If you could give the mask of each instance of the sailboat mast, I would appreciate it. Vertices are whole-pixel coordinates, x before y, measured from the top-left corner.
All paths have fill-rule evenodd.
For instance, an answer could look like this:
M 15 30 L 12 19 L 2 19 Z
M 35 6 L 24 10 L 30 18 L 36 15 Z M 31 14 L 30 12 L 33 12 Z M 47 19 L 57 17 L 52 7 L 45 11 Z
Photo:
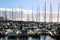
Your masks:
M 29 11 L 27 9 L 27 21 L 29 21 Z
M 50 2 L 50 13 L 49 18 L 50 16 L 49 21 L 49 22 L 53 22 L 52 19 L 52 15 L 53 17 L 52 12 L 52 4 Z
M 36 23 L 38 20 L 38 5 L 37 7 L 36 18 Z
M 7 10 L 5 10 L 5 17 L 7 21 Z
M 21 13 L 21 21 L 23 21 L 23 8 L 22 6 Z
M 40 18 L 40 6 L 39 9 L 39 23 L 41 19 Z
M 57 22 L 59 22 L 59 3 L 58 5 L 58 11 L 57 18 Z
M 33 20 L 33 6 L 32 8 L 32 22 Z
M 46 1 L 45 3 L 45 10 L 44 14 L 45 12 L 44 17 L 44 22 L 46 22 Z

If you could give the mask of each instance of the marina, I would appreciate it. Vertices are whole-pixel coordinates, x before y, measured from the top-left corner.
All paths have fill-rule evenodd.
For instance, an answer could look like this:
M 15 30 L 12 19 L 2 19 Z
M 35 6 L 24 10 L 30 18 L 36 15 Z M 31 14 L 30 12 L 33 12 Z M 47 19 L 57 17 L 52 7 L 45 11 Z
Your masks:
M 13 1 L 11 1 L 9 4 L 7 1 L 6 2 L 8 3 L 8 5 L 4 5 L 7 6 L 6 8 L 3 7 L 3 8 L 0 8 L 0 40 L 60 40 L 60 2 L 59 3 L 57 1 L 56 6 L 55 3 L 56 1 L 55 0 L 52 2 L 52 1 L 49 2 L 49 1 L 46 1 L 46 0 L 44 2 L 43 1 L 41 2 L 41 0 L 38 0 L 38 1 L 35 0 L 35 1 L 32 1 L 32 0 L 31 1 L 28 1 L 28 0 L 26 1 L 25 0 L 22 1 L 22 0 L 20 0 L 20 2 L 15 0 L 14 2 Z M 13 5 L 12 8 L 11 5 Z M 2 3 L 4 3 L 3 1 Z M 16 4 L 14 4 L 15 2 Z M 27 8 L 25 9 L 25 7 Z M 9 7 L 8 6 L 9 5 Z M 20 5 L 18 6 L 18 5 Z M 31 6 L 33 6 L 31 7 Z M 16 7 L 14 8 L 14 7 Z M 28 7 L 30 7 L 28 8 Z M 31 1 L 32 1 L 32 2 Z M 55 1 L 55 2 L 54 1 Z M 11 2 L 12 2 L 12 3 Z M 41 3 L 40 2 L 41 2 Z M 10 3 L 11 3 L 11 4 Z M 25 5 L 24 5 L 25 4 Z M 53 4 L 54 4 L 54 5 Z M 2 5 L 1 5 L 2 6 Z M 10 8 L 9 8 L 10 7 Z M 36 8 L 35 8 L 36 7 Z
M 9 22 L 9 23 L 7 23 L 7 21 L 5 21 L 6 22 L 6 25 L 3 25 L 3 27 L 0 27 L 0 37 L 4 37 L 5 38 L 5 37 L 8 37 L 8 38 L 23 38 L 24 37 L 25 38 L 26 37 L 27 38 L 27 37 L 33 37 L 34 38 L 35 37 L 35 38 L 39 38 L 40 36 L 45 35 L 45 36 L 50 36 L 51 38 L 60 39 L 60 30 L 59 27 L 57 27 L 53 25 L 59 25 L 60 24 L 55 23 L 52 25 L 52 27 L 50 27 L 51 25 L 49 25 L 50 23 L 46 23 L 46 25 L 44 23 L 39 23 L 42 27 L 39 26 L 37 27 L 36 24 L 35 24 L 36 22 L 33 22 L 33 24 L 35 24 L 35 25 L 32 26 L 33 25 L 29 26 L 29 25 L 27 25 L 25 26 L 25 25 L 27 22 L 25 22 L 25 24 L 24 24 L 24 22 L 21 22 L 21 24 L 19 24 L 19 22 L 16 24 L 16 23 L 15 23 L 16 21 L 14 23 L 11 23 Z M 15 23 L 15 26 L 13 26 L 13 24 Z M 44 24 L 46 27 L 43 26 Z M 47 24 L 48 24 L 49 26 L 47 26 Z M 8 26 L 7 24 L 9 24 Z M 18 26 L 17 24 L 19 24 Z M 43 24 L 43 25 L 40 24 Z M 1 21 L 2 22 L 2 21 Z M 4 21 L 3 22 L 4 22 Z M 30 24 L 30 23 L 29 23 Z M 23 24 L 24 24 L 24 25 Z M 12 25 L 12 26 L 11 26 Z M 10 27 L 9 26 L 10 26 Z M 27 27 L 28 26 L 28 27 Z

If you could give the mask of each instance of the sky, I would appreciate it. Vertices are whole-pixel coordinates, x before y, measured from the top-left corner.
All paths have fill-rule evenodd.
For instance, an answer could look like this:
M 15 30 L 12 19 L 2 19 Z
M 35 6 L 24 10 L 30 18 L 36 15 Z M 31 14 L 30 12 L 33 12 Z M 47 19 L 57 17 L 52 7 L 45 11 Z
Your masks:
M 25 10 L 32 10 L 32 7 L 35 12 L 37 11 L 37 7 L 41 9 L 39 10 L 43 12 L 43 8 L 45 5 L 45 1 L 46 3 L 46 11 L 49 12 L 50 12 L 50 2 L 52 5 L 52 12 L 56 12 L 57 14 L 58 10 L 57 12 L 58 8 L 58 4 L 60 3 L 60 0 L 0 0 L 0 10 L 1 8 L 10 10 L 10 8 L 22 8 L 24 9 L 24 12 L 28 12 Z M 57 18 L 55 16 L 57 16 L 55 13 L 54 17 L 55 20 Z M 26 19 L 25 17 L 24 19 Z M 17 10 L 18 10 L 19 9 L 17 9 Z M 31 14 L 31 11 L 30 12 Z M 48 14 L 47 13 L 47 15 L 48 15 Z M 42 16 L 42 15 L 41 14 L 41 16 Z
M 60 3 L 60 0 L 0 0 L 0 8 L 20 8 L 18 7 L 22 8 L 23 7 L 25 9 L 31 10 L 33 6 L 33 10 L 36 10 L 38 5 L 38 7 L 40 7 L 41 12 L 43 9 L 44 3 L 46 2 L 47 9 L 46 7 L 47 11 L 49 11 L 49 7 L 50 3 L 52 3 L 52 7 L 53 11 L 57 11 L 58 3 Z

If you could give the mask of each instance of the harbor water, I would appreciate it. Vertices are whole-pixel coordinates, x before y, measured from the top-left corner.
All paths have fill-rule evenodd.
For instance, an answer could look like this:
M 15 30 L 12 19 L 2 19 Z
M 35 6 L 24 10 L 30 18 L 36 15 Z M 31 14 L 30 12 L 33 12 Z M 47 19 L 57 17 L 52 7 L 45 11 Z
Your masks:
M 0 38 L 0 40 L 56 40 L 56 39 L 49 37 L 51 36 L 46 36 L 42 35 L 42 36 L 36 38 L 30 37 L 24 38 L 26 37 L 22 38 L 10 38 L 6 37 L 4 38 Z

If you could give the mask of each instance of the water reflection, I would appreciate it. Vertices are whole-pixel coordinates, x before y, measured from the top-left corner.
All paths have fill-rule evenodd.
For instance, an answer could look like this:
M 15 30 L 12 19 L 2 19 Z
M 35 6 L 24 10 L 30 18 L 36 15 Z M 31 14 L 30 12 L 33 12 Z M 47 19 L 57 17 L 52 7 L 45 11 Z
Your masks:
M 40 40 L 40 38 L 33 38 L 33 40 Z
M 29 37 L 28 40 L 57 40 L 55 39 L 54 39 L 49 36 L 43 36 L 45 35 L 41 36 L 39 37 L 41 38 L 35 38 Z
M 17 40 L 17 38 L 8 38 L 8 40 Z
M 40 40 L 45 40 L 46 38 L 46 36 L 42 35 L 44 36 L 40 36 Z
M 49 36 L 43 36 L 45 35 L 41 36 L 37 38 L 27 37 L 29 38 L 10 38 L 6 37 L 4 38 L 0 38 L 0 40 L 57 40 L 55 39 L 54 39 Z
M 28 37 L 28 40 L 33 40 L 33 38 L 32 37 Z
M 19 38 L 21 40 L 29 40 L 26 38 Z M 17 39 L 18 40 L 18 37 Z

